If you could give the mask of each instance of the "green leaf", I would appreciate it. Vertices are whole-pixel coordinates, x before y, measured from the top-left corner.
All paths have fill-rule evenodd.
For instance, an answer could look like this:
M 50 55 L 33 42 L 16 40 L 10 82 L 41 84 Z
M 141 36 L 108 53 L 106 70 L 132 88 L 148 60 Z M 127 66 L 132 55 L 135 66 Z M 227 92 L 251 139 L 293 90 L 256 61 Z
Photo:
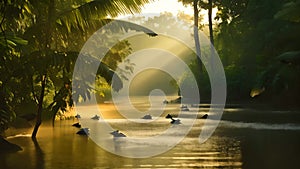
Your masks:
M 300 64 L 300 51 L 288 51 L 290 52 L 286 52 L 278 56 L 277 59 L 281 61 L 282 63 L 293 64 Z

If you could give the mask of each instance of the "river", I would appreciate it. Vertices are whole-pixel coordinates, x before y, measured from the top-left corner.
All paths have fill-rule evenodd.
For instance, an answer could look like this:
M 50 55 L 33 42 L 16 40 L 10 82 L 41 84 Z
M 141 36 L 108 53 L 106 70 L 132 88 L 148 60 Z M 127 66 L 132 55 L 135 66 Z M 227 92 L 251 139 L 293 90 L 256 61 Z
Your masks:
M 238 106 L 237 107 L 225 108 L 222 118 L 217 128 L 211 137 L 205 142 L 201 144 L 198 141 L 198 137 L 201 131 L 204 121 L 209 119 L 196 119 L 195 123 L 187 136 L 178 144 L 167 151 L 148 158 L 133 158 L 123 157 L 107 151 L 96 144 L 90 137 L 77 135 L 78 128 L 70 126 L 78 121 L 76 119 L 56 121 L 54 128 L 45 122 L 40 128 L 37 138 L 37 142 L 32 141 L 29 133 L 22 133 L 18 135 L 8 137 L 7 140 L 22 147 L 23 150 L 16 153 L 0 154 L 0 169 L 7 169 L 85 169 L 110 168 L 212 168 L 270 168 L 274 169 L 291 168 L 299 168 L 300 144 L 300 111 L 282 111 L 274 110 L 242 108 Z M 145 123 L 139 123 L 131 122 L 114 114 L 115 112 L 110 109 L 111 103 L 102 104 L 102 111 L 106 111 L 106 116 L 107 122 L 115 128 L 120 128 L 122 131 L 130 136 L 145 135 L 149 136 L 159 134 L 159 132 L 173 126 L 164 116 L 169 113 L 179 109 L 179 105 L 174 104 L 166 106 L 166 111 L 162 115 L 145 127 Z M 204 114 L 209 110 L 203 107 L 199 109 L 199 114 Z M 118 151 L 126 151 L 127 149 L 121 145 Z M 186 125 L 185 119 L 182 119 L 182 124 L 178 127 Z M 140 109 L 147 106 L 146 102 Z M 113 142 L 112 135 L 109 139 Z M 189 113 L 193 113 L 192 107 Z

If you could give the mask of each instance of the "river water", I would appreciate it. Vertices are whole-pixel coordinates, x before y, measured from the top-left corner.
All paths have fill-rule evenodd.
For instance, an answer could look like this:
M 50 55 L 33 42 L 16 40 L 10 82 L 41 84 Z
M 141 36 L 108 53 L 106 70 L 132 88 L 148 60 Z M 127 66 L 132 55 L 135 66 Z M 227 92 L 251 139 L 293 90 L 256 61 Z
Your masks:
M 225 108 L 222 118 L 217 128 L 211 137 L 205 142 L 201 144 L 197 140 L 205 119 L 197 119 L 189 133 L 181 142 L 167 151 L 151 157 L 145 158 L 133 158 L 123 157 L 107 151 L 96 144 L 90 137 L 77 135 L 78 128 L 70 126 L 78 120 L 76 119 L 56 121 L 54 128 L 44 122 L 38 133 L 37 142 L 32 141 L 30 135 L 30 131 L 14 136 L 7 137 L 7 140 L 22 147 L 23 150 L 16 153 L 4 154 L 0 154 L 0 169 L 7 169 L 86 169 L 109 168 L 209 168 L 276 168 L 280 169 L 285 168 L 299 168 L 300 146 L 300 112 L 296 111 L 261 110 L 245 108 L 238 108 L 234 106 L 231 108 Z M 165 118 L 166 114 L 178 111 L 180 105 L 174 104 L 167 105 L 162 115 L 145 126 L 145 123 L 137 123 L 126 120 L 119 115 L 110 103 L 102 104 L 103 115 L 110 125 L 121 130 L 129 136 L 147 135 L 147 136 L 159 134 L 159 132 L 171 127 L 170 120 Z M 208 108 L 202 107 L 197 112 L 202 115 L 208 112 Z M 137 107 L 142 109 L 150 105 L 141 101 Z M 126 147 L 121 145 L 117 151 L 127 151 Z M 183 124 L 177 126 L 184 126 L 185 119 L 181 119 Z M 191 107 L 189 113 L 195 113 Z M 113 140 L 112 136 L 107 138 Z

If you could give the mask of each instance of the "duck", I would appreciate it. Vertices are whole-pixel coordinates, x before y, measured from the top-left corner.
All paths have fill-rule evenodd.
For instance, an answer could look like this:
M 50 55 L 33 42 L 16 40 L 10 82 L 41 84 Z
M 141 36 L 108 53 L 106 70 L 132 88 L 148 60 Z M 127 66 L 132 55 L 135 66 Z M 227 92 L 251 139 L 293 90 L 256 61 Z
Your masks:
M 76 117 L 74 118 L 77 118 L 78 119 L 82 117 L 78 114 L 74 116 Z
M 95 116 L 90 119 L 96 120 L 99 120 L 100 116 L 96 115 Z
M 168 104 L 169 102 L 170 101 L 164 100 L 163 99 L 163 104 Z
M 116 137 L 126 137 L 126 135 L 120 132 L 118 131 L 120 130 L 116 130 L 112 132 L 109 134 L 113 135 L 114 139 Z
M 180 107 L 181 111 L 189 111 L 189 109 L 187 105 L 181 105 Z
M 172 119 L 173 118 L 170 114 L 166 114 L 168 115 L 164 118 L 168 118 Z
M 89 135 L 89 128 L 82 128 L 75 134 L 82 135 Z
M 208 114 L 206 114 L 204 115 L 199 119 L 207 119 L 208 118 Z
M 166 118 L 170 118 L 172 121 L 169 123 L 174 124 L 181 124 L 181 123 L 180 119 L 173 119 L 172 115 L 168 114 L 166 117 Z
M 152 116 L 149 114 L 148 114 L 144 116 L 143 115 L 142 119 L 152 119 Z
M 79 123 L 74 123 L 72 126 L 79 128 L 81 128 L 81 124 L 78 122 Z

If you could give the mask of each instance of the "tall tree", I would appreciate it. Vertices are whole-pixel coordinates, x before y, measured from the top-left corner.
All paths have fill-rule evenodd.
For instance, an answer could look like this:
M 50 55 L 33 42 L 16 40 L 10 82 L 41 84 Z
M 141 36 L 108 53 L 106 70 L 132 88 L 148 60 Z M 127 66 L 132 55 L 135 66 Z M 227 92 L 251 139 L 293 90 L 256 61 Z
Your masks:
M 194 0 L 193 3 L 194 19 L 194 38 L 196 51 L 198 64 L 199 66 L 199 73 L 201 74 L 203 67 L 202 69 L 201 53 L 201 48 L 199 36 L 199 13 L 198 4 L 199 0 Z
M 197 56 L 197 60 L 199 67 L 199 72 L 201 73 L 203 69 L 202 67 L 201 54 L 201 48 L 199 36 L 198 30 L 199 31 L 199 0 L 178 0 L 184 4 L 182 5 L 192 5 L 193 7 L 194 25 L 193 29 L 194 31 L 194 39 L 196 52 Z
M 214 52 L 214 46 L 213 48 L 214 42 L 213 23 L 212 12 L 214 5 L 214 4 L 213 0 L 203 1 L 205 0 L 178 0 L 180 1 L 185 5 L 189 4 L 193 6 L 194 16 L 194 37 L 196 52 L 199 58 L 200 57 L 201 59 L 201 46 L 200 44 L 198 30 L 199 32 L 199 11 L 202 9 L 204 9 L 208 11 L 208 19 L 209 23 L 208 24 L 209 30 L 209 34 L 211 45 L 212 43 L 211 50 L 211 54 L 215 53 Z M 202 71 L 202 64 L 200 59 L 198 61 L 199 63 L 199 67 L 201 73 Z M 213 67 L 214 62 L 213 61 L 213 57 L 211 57 L 211 66 Z
M 22 1 L 5 1 L 1 2 L 1 27 L 2 35 L 1 33 L 0 44 L 16 45 L 15 41 L 22 41 L 14 37 L 9 42 L 8 34 L 8 30 L 12 30 L 13 33 L 20 33 L 20 36 L 29 41 L 28 45 L 24 48 L 16 52 L 14 51 L 9 53 L 17 54 L 16 61 L 22 63 L 20 67 L 14 67 L 18 72 L 18 78 L 12 77 L 20 83 L 24 82 L 24 86 L 28 88 L 20 93 L 26 93 L 24 97 L 31 97 L 38 105 L 36 124 L 31 137 L 35 138 L 39 127 L 41 123 L 41 116 L 43 109 L 43 104 L 46 94 L 50 92 L 48 90 L 51 86 L 58 87 L 55 83 L 59 77 L 61 79 L 70 77 L 70 71 L 78 53 L 84 40 L 102 25 L 111 22 L 111 19 L 104 19 L 108 16 L 113 16 L 140 11 L 142 5 L 152 0 L 131 0 L 125 1 L 121 0 L 107 1 L 102 1 L 98 0 L 88 1 L 75 0 L 69 1 L 59 1 L 55 0 L 39 1 L 34 0 Z M 130 29 L 139 31 L 143 31 L 154 37 L 156 34 L 147 29 L 137 25 L 120 21 L 115 23 L 117 28 L 128 30 Z M 106 68 L 99 72 L 107 81 L 111 81 L 113 70 Z M 113 85 L 114 90 L 122 86 Z M 25 98 L 22 96 L 19 102 L 24 102 Z M 1 79 L 1 87 L 3 86 L 4 80 Z M 83 36 L 74 36 L 74 33 L 78 34 Z M 7 62 L 2 62 L 7 67 Z M 29 88 L 32 93 L 27 93 Z M 75 41 L 71 41 L 76 39 L 82 42 Z M 1 73 L 3 67 L 0 65 Z M 5 57 L 0 58 L 5 60 Z M 16 99 L 8 99 L 11 100 L 18 100 Z
M 16 99 L 14 98 L 20 94 L 15 92 L 15 86 L 16 81 L 19 81 L 20 77 L 16 76 L 20 71 L 20 67 L 22 67 L 22 63 L 18 62 L 19 56 L 19 51 L 22 46 L 27 44 L 27 41 L 19 37 L 18 33 L 22 31 L 20 24 L 26 24 L 21 21 L 17 21 L 17 17 L 21 17 L 25 16 L 19 12 L 23 10 L 24 14 L 28 11 L 20 6 L 24 6 L 25 2 L 0 1 L 0 5 L 0 67 L 0 135 L 7 129 L 9 124 L 14 120 L 16 116 L 16 112 L 14 110 L 14 105 L 19 103 L 21 99 Z
M 212 14 L 213 4 L 213 0 L 208 0 L 208 15 L 209 27 L 210 41 L 212 45 L 214 45 L 214 41 L 213 28 L 213 24 L 212 19 L 213 21 Z
M 46 26 L 44 30 L 40 30 L 45 37 L 39 39 L 43 39 L 45 45 L 41 47 L 40 53 L 45 56 L 53 56 L 53 51 L 55 43 L 53 43 L 53 36 L 55 33 L 61 34 L 61 33 L 58 27 L 64 26 L 70 32 L 78 29 L 83 31 L 87 30 L 87 27 L 91 27 L 93 23 L 91 19 L 95 16 L 101 19 L 106 17 L 109 15 L 114 17 L 120 14 L 130 13 L 140 11 L 140 6 L 149 1 L 147 0 L 135 0 L 123 1 L 119 0 L 109 1 L 92 1 L 80 3 L 74 7 L 70 7 L 69 9 L 61 10 L 57 7 L 61 7 L 57 1 L 53 0 L 49 0 L 46 4 L 40 3 L 34 4 L 32 5 L 37 5 L 35 9 L 40 5 L 45 5 L 45 9 L 46 13 L 38 9 L 37 17 L 42 17 L 46 16 L 41 23 L 36 23 Z M 47 74 L 47 70 L 42 70 L 40 75 L 42 84 L 37 115 L 37 120 L 32 136 L 34 138 L 41 123 L 41 117 L 42 109 L 39 108 L 43 105 L 43 100 L 45 89 L 46 78 L 50 76 Z M 108 79 L 112 76 L 103 76 Z M 39 44 L 43 44 L 40 41 Z M 54 30 L 55 32 L 51 31 Z

